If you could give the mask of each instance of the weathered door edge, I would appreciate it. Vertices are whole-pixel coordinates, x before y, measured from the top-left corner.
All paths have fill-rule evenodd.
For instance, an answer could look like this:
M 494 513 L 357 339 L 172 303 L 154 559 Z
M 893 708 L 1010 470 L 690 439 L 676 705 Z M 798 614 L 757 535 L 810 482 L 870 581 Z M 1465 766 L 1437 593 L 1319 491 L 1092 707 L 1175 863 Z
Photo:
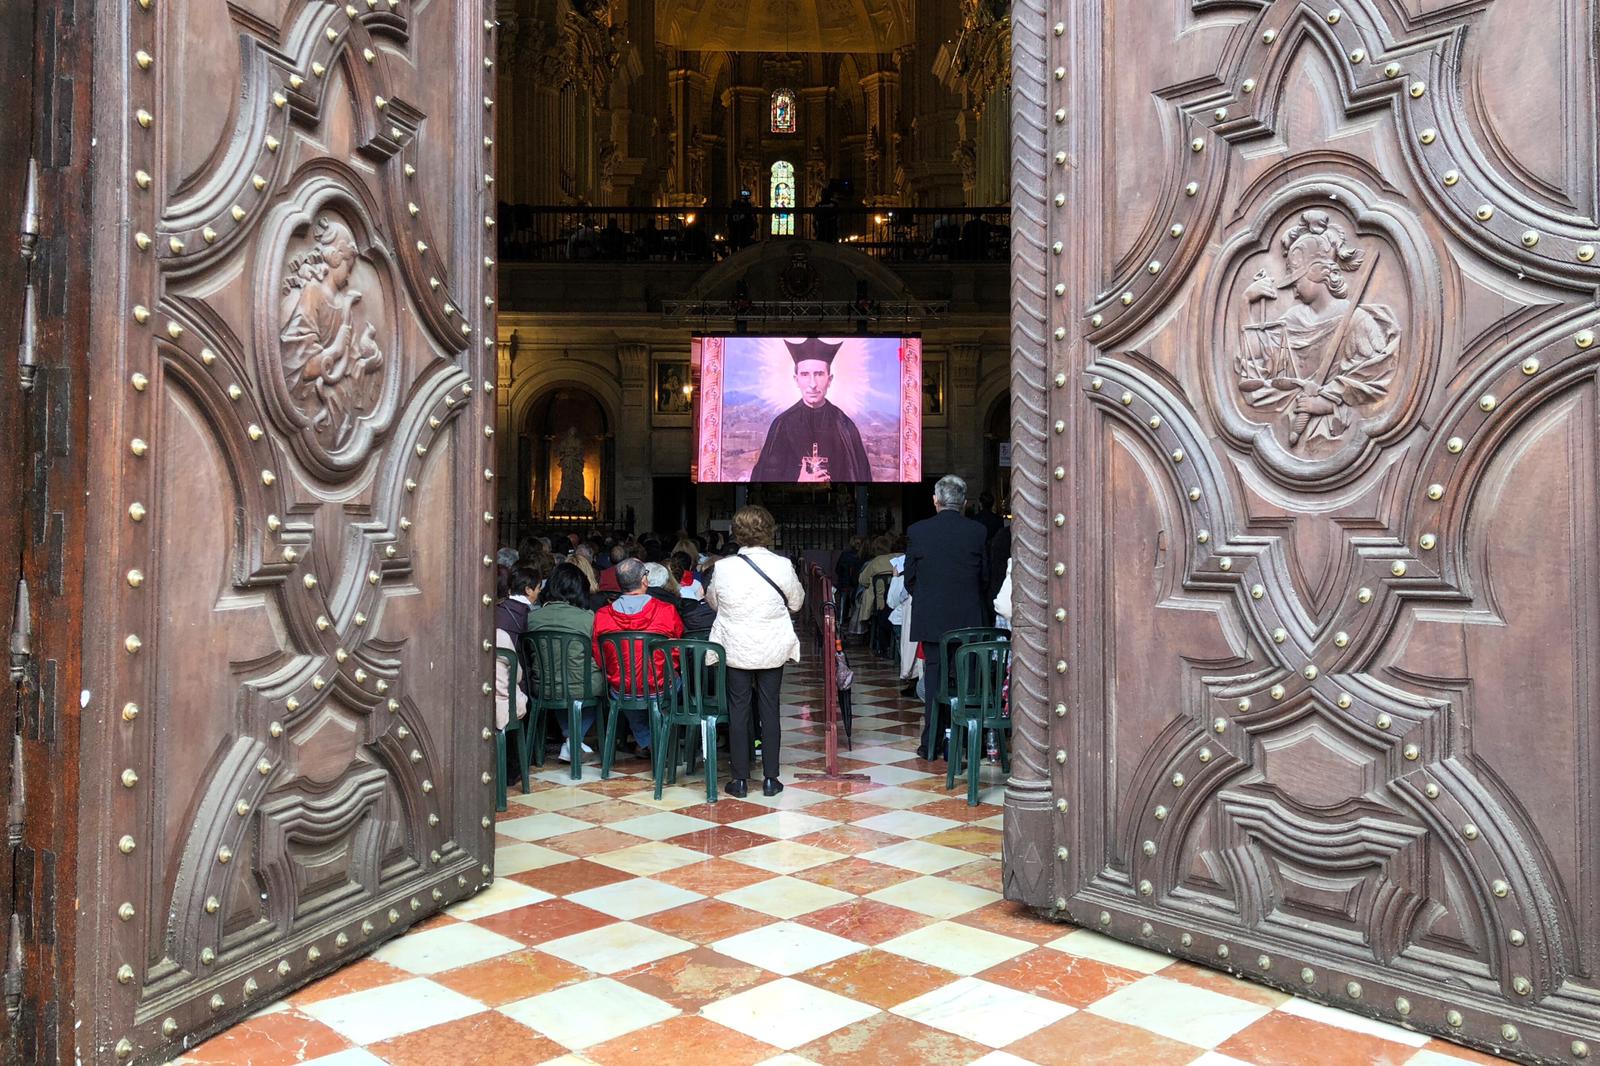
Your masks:
M 6 712 L 0 734 L 7 762 L 18 749 L 22 759 L 7 784 L 10 872 L 3 890 L 15 891 L 16 921 L 0 931 L 4 946 L 4 985 L 13 1040 L 6 1045 L 7 1062 L 67 1063 L 74 1058 L 73 983 L 75 979 L 78 703 L 81 686 L 88 381 L 89 260 L 83 235 L 89 222 L 88 176 L 91 164 L 92 22 L 84 5 L 54 0 L 28 0 L 6 6 L 0 61 L 15 115 L 0 163 L 0 223 L 6 236 L 0 251 L 0 293 L 3 345 L 5 470 L 1 476 L 18 535 L 0 538 L 7 553 L 6 619 L 14 624 L 16 563 L 29 586 L 28 654 L 21 658 L 14 718 Z M 29 195 L 38 215 L 30 263 L 19 256 Z M 25 341 L 19 312 L 26 306 L 33 312 L 34 327 Z M 30 386 L 23 390 L 22 363 L 34 362 Z
M 1048 36 L 1046 0 L 1012 0 L 1011 416 L 1013 447 L 1013 549 L 1012 772 L 1006 789 L 1004 825 L 1004 896 L 1037 908 L 1056 907 L 1061 869 L 1054 844 L 1056 803 L 1048 761 L 1050 720 L 1054 716 L 1049 663 L 1065 654 L 1059 635 L 1049 628 L 1051 571 L 1059 561 L 1048 556 L 1048 514 L 1052 512 L 1050 468 L 1063 434 L 1051 431 L 1048 376 L 1047 308 L 1050 267 L 1047 194 L 1050 129 L 1047 98 L 1048 48 L 1062 49 L 1065 38 Z M 1066 126 L 1056 124 L 1057 138 Z

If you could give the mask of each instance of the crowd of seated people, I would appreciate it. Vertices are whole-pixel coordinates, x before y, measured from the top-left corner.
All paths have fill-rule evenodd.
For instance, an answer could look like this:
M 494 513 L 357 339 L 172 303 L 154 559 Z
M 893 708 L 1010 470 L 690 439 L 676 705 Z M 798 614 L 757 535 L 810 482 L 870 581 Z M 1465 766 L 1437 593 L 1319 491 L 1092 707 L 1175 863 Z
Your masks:
M 792 619 L 805 598 L 793 562 L 771 550 L 775 529 L 771 516 L 760 507 L 742 508 L 730 531 L 668 537 L 597 530 L 525 537 L 515 548 L 503 548 L 496 557 L 499 595 L 495 611 L 496 645 L 521 652 L 519 691 L 511 694 L 504 664 L 498 679 L 497 724 L 505 729 L 514 708 L 520 719 L 539 680 L 523 634 L 555 631 L 585 636 L 581 655 L 574 643 L 566 666 L 569 691 L 590 677 L 582 737 L 596 736 L 596 708 L 639 687 L 640 676 L 624 677 L 625 668 L 607 634 L 643 632 L 658 637 L 711 639 L 727 657 L 733 734 L 731 794 L 742 795 L 752 749 L 761 755 L 765 792 L 778 791 L 776 745 L 762 749 L 758 739 L 776 732 L 777 694 L 784 664 L 798 660 L 801 646 Z M 1008 626 L 1010 614 L 1010 531 L 987 495 L 969 507 L 959 478 L 939 482 L 935 517 L 913 525 L 903 533 L 853 539 L 837 557 L 833 575 L 839 590 L 840 632 L 864 640 L 867 651 L 893 663 L 903 683 L 902 695 L 933 701 L 926 665 L 942 633 L 968 626 Z M 620 755 L 651 756 L 653 740 L 647 713 L 622 700 L 617 742 Z M 553 714 L 557 724 L 533 743 L 558 745 L 563 762 L 595 754 L 589 742 L 567 736 L 568 717 Z M 644 689 L 660 693 L 666 681 L 665 661 L 654 659 L 642 664 Z M 921 745 L 927 757 L 944 757 L 944 731 L 931 722 Z

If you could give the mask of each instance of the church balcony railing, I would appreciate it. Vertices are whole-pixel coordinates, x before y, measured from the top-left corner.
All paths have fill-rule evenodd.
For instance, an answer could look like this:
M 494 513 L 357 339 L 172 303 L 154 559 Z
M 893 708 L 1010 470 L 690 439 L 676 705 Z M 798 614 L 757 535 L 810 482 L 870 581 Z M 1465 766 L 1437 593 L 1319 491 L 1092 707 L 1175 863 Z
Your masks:
M 960 208 L 863 207 L 759 208 L 647 208 L 569 207 L 500 203 L 497 210 L 499 255 L 502 262 L 677 263 L 714 262 L 758 241 L 803 239 L 843 244 L 875 258 L 900 262 L 1003 262 L 1009 259 L 1010 207 Z

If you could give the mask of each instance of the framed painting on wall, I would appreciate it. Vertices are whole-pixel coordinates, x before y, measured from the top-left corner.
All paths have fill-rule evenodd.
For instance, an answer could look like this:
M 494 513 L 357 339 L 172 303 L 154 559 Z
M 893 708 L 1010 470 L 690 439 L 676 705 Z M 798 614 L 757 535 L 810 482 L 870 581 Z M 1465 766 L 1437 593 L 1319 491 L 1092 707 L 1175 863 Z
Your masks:
M 946 362 L 943 358 L 933 359 L 924 359 L 922 380 L 923 396 L 922 412 L 924 426 L 943 426 L 947 424 L 946 389 Z
M 694 388 L 689 359 L 657 359 L 652 366 L 652 423 L 656 426 L 676 426 L 687 427 L 692 425 Z

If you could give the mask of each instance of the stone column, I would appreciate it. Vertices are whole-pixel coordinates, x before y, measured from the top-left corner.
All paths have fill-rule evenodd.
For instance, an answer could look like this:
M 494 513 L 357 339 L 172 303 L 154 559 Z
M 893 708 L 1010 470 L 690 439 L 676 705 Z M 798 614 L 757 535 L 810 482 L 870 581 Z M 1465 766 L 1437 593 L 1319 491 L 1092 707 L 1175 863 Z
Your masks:
M 982 418 L 984 413 L 975 407 L 982 348 L 976 344 L 959 343 L 950 345 L 947 370 L 946 399 L 947 421 L 952 471 L 967 480 L 974 498 L 981 487 L 985 454 Z
M 615 455 L 617 486 L 616 499 L 617 514 L 608 517 L 619 520 L 627 507 L 632 506 L 641 524 L 647 527 L 652 513 L 650 371 L 650 346 L 642 343 L 623 343 L 616 348 L 622 396 L 621 423 L 613 428 L 616 445 Z
M 867 123 L 866 145 L 867 179 L 862 200 L 868 204 L 892 206 L 900 201 L 895 184 L 895 176 L 899 165 L 900 75 L 893 71 L 879 71 L 863 77 L 861 82 L 865 94 Z

